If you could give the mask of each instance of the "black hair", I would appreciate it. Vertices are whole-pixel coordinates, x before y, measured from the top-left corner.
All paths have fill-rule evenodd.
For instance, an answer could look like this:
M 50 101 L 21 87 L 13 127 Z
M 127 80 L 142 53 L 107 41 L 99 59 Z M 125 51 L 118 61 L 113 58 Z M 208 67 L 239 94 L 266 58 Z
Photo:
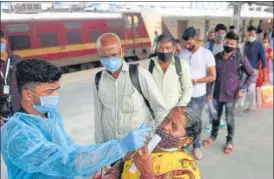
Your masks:
M 263 39 L 267 39 L 267 34 L 268 33 L 264 32 L 263 37 Z
M 186 128 L 187 135 L 190 137 L 193 137 L 194 141 L 196 139 L 201 132 L 202 128 L 202 123 L 200 119 L 199 121 L 199 117 L 201 114 L 201 112 L 196 111 L 193 109 L 188 107 L 184 112 L 184 114 L 188 119 L 189 123 L 187 127 Z
M 180 40 L 179 39 L 175 39 L 175 43 L 178 44 L 180 44 Z
M 190 39 L 191 37 L 193 39 L 197 37 L 197 34 L 198 36 L 196 29 L 194 27 L 190 27 L 188 28 L 183 32 L 182 39 L 186 41 Z
M 0 30 L 0 38 L 3 38 L 4 36 L 4 32 L 1 28 Z
M 223 24 L 217 24 L 215 27 L 215 32 L 219 31 L 220 30 L 225 30 L 223 31 L 227 32 L 227 27 Z
M 235 29 L 235 25 L 234 27 L 233 25 L 228 28 L 231 30 Z
M 62 75 L 62 70 L 58 67 L 47 61 L 36 59 L 27 59 L 19 62 L 16 66 L 16 78 L 18 87 L 21 93 L 25 85 L 36 83 L 50 83 L 54 82 L 59 81 Z
M 247 29 L 248 32 L 254 31 L 258 30 L 253 26 L 249 26 Z
M 227 33 L 225 39 L 227 39 L 236 40 L 238 43 L 239 39 L 239 36 L 235 33 L 232 31 L 231 31 Z
M 160 35 L 159 35 L 157 40 L 157 44 L 164 42 L 166 43 L 167 42 L 171 42 L 173 46 L 174 44 L 175 46 L 175 42 L 174 38 L 169 35 L 165 33 L 164 33 Z

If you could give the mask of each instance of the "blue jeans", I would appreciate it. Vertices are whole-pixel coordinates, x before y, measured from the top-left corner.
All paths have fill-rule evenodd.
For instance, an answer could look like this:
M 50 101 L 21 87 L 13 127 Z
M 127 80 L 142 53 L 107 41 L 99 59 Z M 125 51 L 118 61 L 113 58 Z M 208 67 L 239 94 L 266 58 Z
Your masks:
M 201 120 L 203 109 L 206 102 L 206 95 L 203 96 L 195 98 L 197 97 L 192 97 L 190 103 L 189 101 L 188 107 L 193 109 L 197 112 L 199 113 L 199 119 L 201 123 L 203 121 Z M 200 133 L 194 141 L 193 143 L 193 147 L 194 149 L 196 148 L 200 148 L 201 146 L 200 141 L 201 135 L 201 131 Z

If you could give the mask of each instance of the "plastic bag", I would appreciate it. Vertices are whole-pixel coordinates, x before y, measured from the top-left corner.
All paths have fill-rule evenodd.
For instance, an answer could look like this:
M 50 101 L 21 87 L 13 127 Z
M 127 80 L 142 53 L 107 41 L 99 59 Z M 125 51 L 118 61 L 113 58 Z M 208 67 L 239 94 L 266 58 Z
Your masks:
M 259 108 L 263 108 L 265 109 L 269 108 L 273 108 L 273 86 L 268 85 L 266 86 L 258 87 L 257 90 L 257 104 Z

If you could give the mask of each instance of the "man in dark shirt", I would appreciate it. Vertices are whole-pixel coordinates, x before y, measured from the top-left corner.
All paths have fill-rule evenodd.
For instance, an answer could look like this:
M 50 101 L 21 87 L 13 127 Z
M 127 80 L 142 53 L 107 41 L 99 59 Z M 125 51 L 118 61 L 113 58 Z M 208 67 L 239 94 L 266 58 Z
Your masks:
M 251 82 L 251 84 L 248 90 L 247 97 L 247 102 L 249 102 L 248 106 L 248 110 L 257 108 L 256 107 L 256 84 L 258 77 L 258 71 L 261 65 L 263 69 L 264 73 L 264 82 L 266 85 L 267 81 L 267 77 L 266 60 L 266 51 L 262 43 L 258 40 L 256 40 L 256 28 L 252 26 L 248 27 L 248 36 L 247 41 L 244 46 L 244 54 L 248 59 L 250 63 L 254 70 L 254 77 Z
M 234 111 L 235 107 L 235 103 L 239 98 L 243 97 L 243 93 L 247 90 L 250 84 L 253 77 L 253 69 L 250 63 L 246 58 L 242 58 L 242 63 L 238 63 L 240 53 L 237 52 L 237 46 L 239 38 L 238 35 L 231 31 L 232 32 L 227 33 L 224 43 L 224 52 L 219 53 L 215 55 L 216 63 L 216 70 L 217 76 L 213 93 L 213 100 L 217 111 L 217 115 L 213 119 L 211 135 L 210 139 L 203 142 L 203 146 L 207 147 L 214 143 L 218 135 L 219 126 L 222 113 L 223 106 L 227 107 L 226 108 L 226 117 L 228 134 L 226 144 L 225 150 L 225 154 L 231 154 L 233 151 L 233 140 L 235 129 Z M 243 83 L 241 83 L 241 76 L 239 70 L 245 73 L 247 77 Z M 207 89 L 211 92 L 212 83 L 207 85 Z
M 1 50 L 0 71 L 0 115 L 1 127 L 3 123 L 3 120 L 11 116 L 15 112 L 19 109 L 20 105 L 20 95 L 19 95 L 15 77 L 15 71 L 16 63 L 21 59 L 17 56 L 13 55 L 7 51 L 7 45 L 8 43 L 4 35 L 4 33 L 1 29 L 0 33 L 1 41 Z

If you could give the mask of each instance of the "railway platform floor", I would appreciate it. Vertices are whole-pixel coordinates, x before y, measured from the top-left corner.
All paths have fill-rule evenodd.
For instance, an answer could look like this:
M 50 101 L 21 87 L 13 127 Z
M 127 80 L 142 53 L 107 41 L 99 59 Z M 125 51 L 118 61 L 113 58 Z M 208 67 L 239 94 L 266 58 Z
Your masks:
M 242 116 L 236 116 L 236 121 L 235 148 L 234 153 L 230 156 L 224 155 L 223 150 L 225 139 L 227 133 L 226 130 L 220 130 L 220 134 L 214 145 L 210 148 L 201 148 L 204 154 L 204 158 L 198 162 L 202 177 L 202 179 L 273 179 L 273 109 L 265 110 L 260 110 L 251 112 Z M 72 73 L 63 75 L 61 82 L 61 99 L 59 109 L 62 113 L 66 129 L 69 134 L 77 144 L 94 144 L 93 106 L 92 93 L 93 80 L 93 76 L 101 68 Z M 202 118 L 205 125 L 209 122 L 208 115 L 205 111 Z M 202 133 L 202 139 L 207 139 L 210 133 Z M 143 66 L 148 65 L 148 61 L 140 61 L 139 63 Z

